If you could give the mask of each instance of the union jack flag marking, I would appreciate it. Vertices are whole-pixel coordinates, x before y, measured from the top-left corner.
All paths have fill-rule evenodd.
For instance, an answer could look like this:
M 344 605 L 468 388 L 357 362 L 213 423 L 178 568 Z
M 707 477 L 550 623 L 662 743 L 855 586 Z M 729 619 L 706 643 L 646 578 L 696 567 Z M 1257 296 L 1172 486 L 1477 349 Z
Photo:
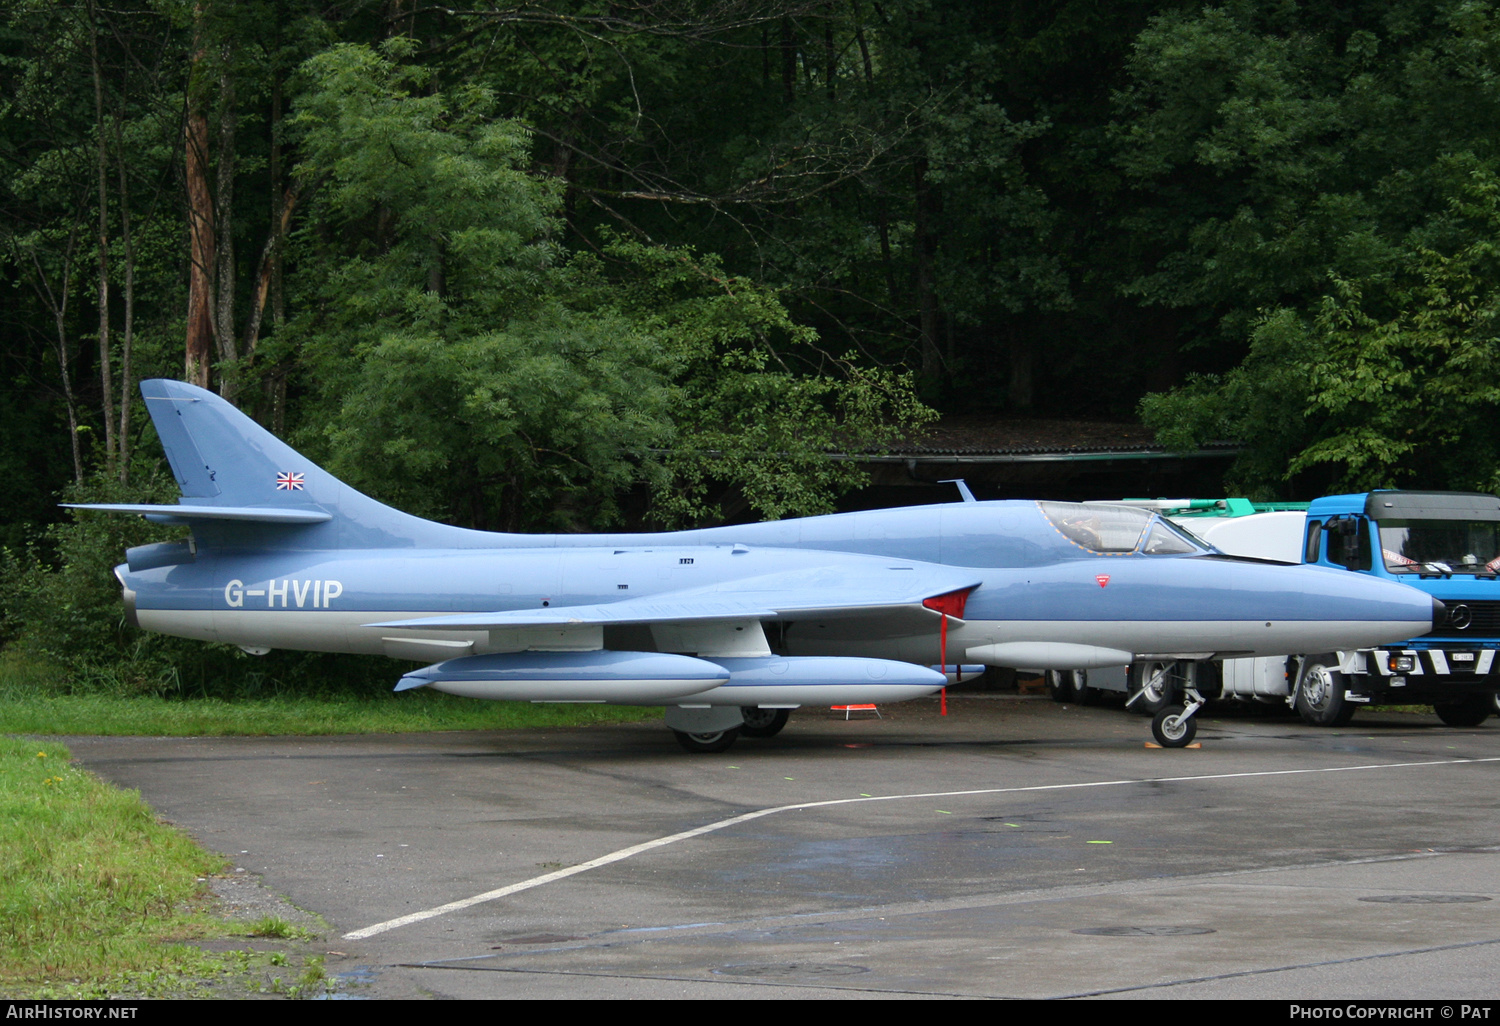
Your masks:
M 304 490 L 304 474 L 297 472 L 282 472 L 277 475 L 276 490 Z

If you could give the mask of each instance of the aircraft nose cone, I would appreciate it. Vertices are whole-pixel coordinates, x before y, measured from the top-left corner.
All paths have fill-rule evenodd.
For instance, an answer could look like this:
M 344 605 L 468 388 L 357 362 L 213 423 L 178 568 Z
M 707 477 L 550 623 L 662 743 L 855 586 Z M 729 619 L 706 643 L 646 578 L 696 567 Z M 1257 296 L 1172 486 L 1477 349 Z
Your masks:
M 1432 600 L 1432 626 L 1435 631 L 1446 622 L 1447 612 L 1445 604 L 1435 597 Z

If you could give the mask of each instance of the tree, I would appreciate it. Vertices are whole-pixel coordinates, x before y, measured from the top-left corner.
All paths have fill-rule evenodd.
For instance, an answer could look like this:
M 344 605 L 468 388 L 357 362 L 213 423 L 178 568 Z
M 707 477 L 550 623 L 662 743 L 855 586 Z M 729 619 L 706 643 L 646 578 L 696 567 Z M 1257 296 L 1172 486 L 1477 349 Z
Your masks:
M 1180 446 L 1209 435 L 1257 439 L 1235 470 L 1248 491 L 1274 492 L 1289 476 L 1326 465 L 1337 487 L 1356 490 L 1402 487 L 1500 489 L 1500 283 L 1500 255 L 1493 241 L 1500 230 L 1500 177 L 1494 167 L 1466 157 L 1444 162 L 1452 174 L 1448 234 L 1452 241 L 1441 252 L 1414 238 L 1394 273 L 1355 281 L 1331 276 L 1326 293 L 1308 315 L 1284 307 L 1264 316 L 1252 330 L 1250 355 L 1242 366 L 1217 379 L 1203 379 L 1172 395 L 1149 398 L 1145 418 Z
M 301 174 L 325 179 L 295 258 L 314 291 L 290 331 L 304 340 L 301 358 L 320 395 L 313 407 L 331 467 L 357 485 L 414 510 L 448 516 L 474 526 L 579 528 L 619 519 L 618 497 L 635 484 L 655 490 L 658 514 L 673 521 L 708 516 L 719 504 L 708 491 L 728 487 L 764 516 L 827 510 L 832 493 L 860 479 L 852 466 L 830 464 L 826 449 L 836 442 L 862 444 L 922 416 L 904 380 L 817 356 L 816 336 L 791 320 L 774 292 L 724 272 L 714 257 L 617 238 L 596 256 L 567 257 L 558 244 L 558 180 L 528 171 L 530 134 L 515 121 L 496 117 L 494 94 L 474 86 L 433 92 L 423 69 L 400 62 L 414 51 L 410 41 L 393 40 L 382 48 L 339 46 L 310 61 L 294 121 L 303 155 Z M 815 374 L 795 369 L 821 358 Z
M 1283 488 L 1292 474 L 1325 466 L 1341 486 L 1405 483 L 1476 486 L 1489 480 L 1495 467 L 1488 420 L 1489 327 L 1488 196 L 1500 119 L 1500 92 L 1484 70 L 1500 51 L 1500 26 L 1490 3 L 1454 2 L 1440 4 L 1268 7 L 1244 3 L 1161 17 L 1143 34 L 1132 62 L 1133 84 L 1120 98 L 1121 166 L 1143 192 L 1127 222 L 1156 248 L 1155 263 L 1130 286 L 1144 301 L 1210 313 L 1218 323 L 1204 361 L 1214 373 L 1142 404 L 1147 420 L 1177 445 L 1193 444 L 1212 432 L 1242 440 L 1249 450 L 1234 474 L 1240 486 L 1263 493 Z

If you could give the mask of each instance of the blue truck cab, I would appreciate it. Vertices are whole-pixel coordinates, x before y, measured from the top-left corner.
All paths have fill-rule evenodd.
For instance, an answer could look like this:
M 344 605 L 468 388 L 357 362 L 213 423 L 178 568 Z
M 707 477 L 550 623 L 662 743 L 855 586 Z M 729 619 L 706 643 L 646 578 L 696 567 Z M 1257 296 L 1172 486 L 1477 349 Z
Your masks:
M 1309 725 L 1342 727 L 1362 704 L 1431 705 L 1442 720 L 1451 726 L 1478 726 L 1497 711 L 1500 668 L 1500 498 L 1490 494 L 1386 490 L 1323 497 L 1311 503 L 1263 503 L 1240 499 L 1125 499 L 1124 504 L 1152 508 L 1226 554 L 1285 563 L 1307 563 L 1384 578 L 1418 588 L 1444 604 L 1444 619 L 1430 632 L 1390 647 L 1268 657 L 1210 659 L 1193 666 L 1170 660 L 1136 662 L 1126 670 L 1050 675 L 1054 699 L 1084 701 L 1095 691 L 1124 691 L 1128 707 L 1150 715 L 1181 701 L 1190 683 L 1204 698 L 1291 705 Z
M 1306 721 L 1320 725 L 1345 724 L 1359 703 L 1432 704 L 1440 717 L 1451 725 L 1478 725 L 1494 710 L 1500 671 L 1495 655 L 1500 649 L 1500 498 L 1482 493 L 1391 491 L 1328 496 L 1314 501 L 1307 508 L 1302 561 L 1398 581 L 1428 593 L 1445 604 L 1446 617 L 1436 630 L 1389 648 L 1301 656 L 1294 705 Z

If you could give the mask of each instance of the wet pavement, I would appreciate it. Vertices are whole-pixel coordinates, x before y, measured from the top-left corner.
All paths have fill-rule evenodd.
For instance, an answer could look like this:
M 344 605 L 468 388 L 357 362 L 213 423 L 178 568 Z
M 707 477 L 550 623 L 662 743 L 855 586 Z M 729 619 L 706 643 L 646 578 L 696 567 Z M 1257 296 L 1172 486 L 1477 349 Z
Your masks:
M 710 757 L 683 754 L 660 722 L 575 729 L 321 738 L 67 738 L 77 761 L 109 780 L 139 790 L 162 815 L 234 861 L 236 871 L 330 922 L 328 969 L 349 997 L 1116 997 L 1411 998 L 1494 999 L 1500 991 L 1500 723 L 1448 729 L 1433 716 L 1362 712 L 1347 729 L 1314 730 L 1289 717 L 1216 715 L 1201 723 L 1198 750 L 1147 749 L 1148 721 L 1117 709 L 1081 708 L 1032 697 L 955 696 L 944 719 L 934 700 L 884 707 L 882 720 L 800 709 L 782 734 Z

